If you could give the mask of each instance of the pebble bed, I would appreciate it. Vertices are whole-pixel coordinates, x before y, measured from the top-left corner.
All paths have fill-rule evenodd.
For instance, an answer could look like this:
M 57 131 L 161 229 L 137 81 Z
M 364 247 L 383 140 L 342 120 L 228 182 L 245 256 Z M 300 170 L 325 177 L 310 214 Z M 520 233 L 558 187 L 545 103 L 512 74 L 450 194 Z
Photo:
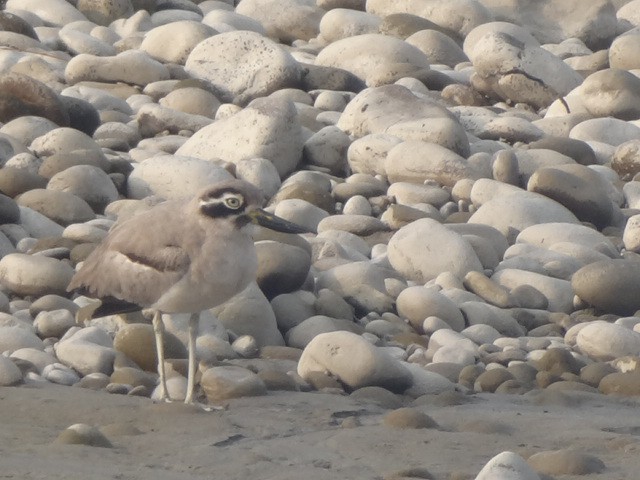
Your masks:
M 95 319 L 88 325 L 76 325 L 75 312 L 87 300 L 65 292 L 73 273 L 115 222 L 166 200 L 191 195 L 204 186 L 235 176 L 260 186 L 273 213 L 318 232 L 299 236 L 260 231 L 255 237 L 260 266 L 256 283 L 227 303 L 203 314 L 198 341 L 200 400 L 211 403 L 278 390 L 333 392 L 352 395 L 373 387 L 409 400 L 432 394 L 488 392 L 523 394 L 540 389 L 640 396 L 640 0 L 546 0 L 527 2 L 407 0 L 241 0 L 238 5 L 217 0 L 7 0 L 0 20 L 0 386 L 45 382 L 154 398 L 158 395 L 153 327 L 140 315 Z M 187 316 L 165 315 L 170 395 L 185 398 Z M 487 464 L 477 479 L 499 478 L 501 467 L 520 472 L 513 479 L 536 479 L 549 458 L 525 460 L 506 451 Z M 387 422 L 430 423 L 415 412 L 402 411 Z M 598 459 L 585 458 L 593 473 L 603 470 Z M 580 463 L 569 451 L 567 464 Z

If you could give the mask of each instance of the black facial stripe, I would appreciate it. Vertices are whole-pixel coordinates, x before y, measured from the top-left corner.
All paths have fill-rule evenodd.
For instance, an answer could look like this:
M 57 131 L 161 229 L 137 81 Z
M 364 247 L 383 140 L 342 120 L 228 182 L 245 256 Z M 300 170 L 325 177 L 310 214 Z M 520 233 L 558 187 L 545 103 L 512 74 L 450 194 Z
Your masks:
M 228 207 L 222 202 L 218 203 L 203 204 L 200 209 L 203 214 L 213 218 L 224 218 L 240 214 L 244 212 L 244 206 L 238 209 L 232 209 Z

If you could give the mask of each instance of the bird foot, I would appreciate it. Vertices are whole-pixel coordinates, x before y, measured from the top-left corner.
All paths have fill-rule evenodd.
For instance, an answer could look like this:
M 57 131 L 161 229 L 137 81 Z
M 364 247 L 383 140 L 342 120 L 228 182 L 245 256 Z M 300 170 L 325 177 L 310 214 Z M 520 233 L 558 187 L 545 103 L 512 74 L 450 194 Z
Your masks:
M 95 311 L 102 305 L 102 301 L 97 300 L 84 306 L 80 307 L 76 313 L 75 318 L 77 324 L 86 326 L 92 318 Z

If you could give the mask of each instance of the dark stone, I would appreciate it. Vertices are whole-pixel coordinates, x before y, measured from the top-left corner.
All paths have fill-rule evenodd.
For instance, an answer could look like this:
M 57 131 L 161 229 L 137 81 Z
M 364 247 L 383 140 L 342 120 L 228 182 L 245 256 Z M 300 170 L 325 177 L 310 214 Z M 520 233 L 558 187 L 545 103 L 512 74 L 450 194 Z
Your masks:
M 69 118 L 69 126 L 83 132 L 91 137 L 100 124 L 101 122 L 99 114 L 96 108 L 90 103 L 82 99 L 61 95 L 60 99 L 67 111 Z
M 69 118 L 67 110 L 57 94 L 45 84 L 28 76 L 16 73 L 0 74 L 0 122 L 5 123 L 18 117 L 29 115 L 44 117 L 62 127 L 69 126 Z

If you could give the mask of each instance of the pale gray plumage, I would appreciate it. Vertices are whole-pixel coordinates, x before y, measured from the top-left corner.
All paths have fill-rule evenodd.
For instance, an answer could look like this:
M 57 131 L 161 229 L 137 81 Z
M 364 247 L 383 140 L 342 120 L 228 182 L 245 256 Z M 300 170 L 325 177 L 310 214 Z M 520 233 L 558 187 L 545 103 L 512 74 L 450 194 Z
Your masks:
M 190 200 L 165 202 L 116 225 L 101 244 L 90 254 L 72 280 L 68 288 L 95 298 L 129 303 L 128 311 L 132 311 L 131 304 L 154 310 L 154 326 L 158 345 L 159 369 L 164 398 L 167 394 L 164 375 L 161 313 L 192 313 L 189 331 L 189 381 L 186 402 L 191 402 L 195 364 L 195 336 L 200 312 L 221 304 L 244 289 L 256 277 L 257 259 L 252 237 L 246 227 L 251 221 L 282 232 L 303 233 L 303 228 L 268 214 L 259 208 L 263 200 L 259 190 L 245 181 L 231 180 L 208 187 Z

